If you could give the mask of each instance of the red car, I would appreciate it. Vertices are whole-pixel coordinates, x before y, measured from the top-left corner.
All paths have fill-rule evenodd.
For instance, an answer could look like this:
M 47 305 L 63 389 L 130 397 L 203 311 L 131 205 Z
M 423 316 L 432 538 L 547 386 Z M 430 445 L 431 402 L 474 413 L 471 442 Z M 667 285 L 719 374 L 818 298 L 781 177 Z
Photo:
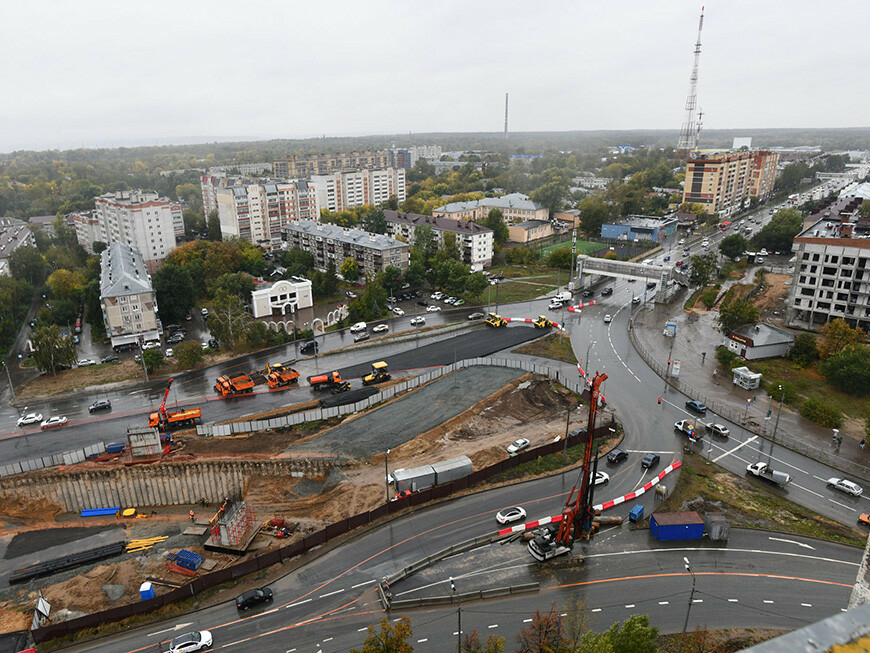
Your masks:
M 412 494 L 412 490 L 406 490 L 399 493 L 390 500 L 394 501 L 408 497 Z

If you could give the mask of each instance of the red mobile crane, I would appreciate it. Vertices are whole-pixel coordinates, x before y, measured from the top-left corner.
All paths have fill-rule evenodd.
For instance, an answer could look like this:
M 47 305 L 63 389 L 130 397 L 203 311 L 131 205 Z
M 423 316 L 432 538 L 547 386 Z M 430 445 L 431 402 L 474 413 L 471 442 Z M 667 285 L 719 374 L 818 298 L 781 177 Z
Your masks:
M 173 412 L 167 413 L 165 406 L 172 383 L 174 379 L 170 378 L 165 391 L 162 402 L 157 411 L 149 415 L 148 426 L 152 428 L 156 427 L 163 431 L 168 431 L 194 425 L 201 422 L 201 408 L 185 409 Z
M 599 387 L 607 379 L 607 375 L 596 373 L 591 383 L 589 413 L 583 462 L 580 472 L 579 491 L 576 483 L 572 488 L 562 513 L 562 518 L 556 531 L 556 524 L 551 524 L 539 535 L 529 542 L 528 547 L 532 556 L 539 561 L 544 561 L 569 552 L 576 538 L 588 538 L 592 531 L 594 483 L 592 481 L 597 470 L 597 458 L 592 459 L 594 429 L 600 395 Z

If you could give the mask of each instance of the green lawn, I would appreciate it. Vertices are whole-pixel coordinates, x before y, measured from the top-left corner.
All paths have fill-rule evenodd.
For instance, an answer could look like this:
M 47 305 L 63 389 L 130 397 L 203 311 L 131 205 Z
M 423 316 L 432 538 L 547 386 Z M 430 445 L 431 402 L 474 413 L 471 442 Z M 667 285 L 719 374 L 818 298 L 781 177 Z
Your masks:
M 581 240 L 578 240 L 576 244 L 578 254 L 585 254 L 591 252 L 600 250 L 606 247 L 604 244 Z M 548 255 L 557 249 L 565 247 L 571 248 L 572 244 L 570 240 L 549 244 L 543 247 L 544 256 Z

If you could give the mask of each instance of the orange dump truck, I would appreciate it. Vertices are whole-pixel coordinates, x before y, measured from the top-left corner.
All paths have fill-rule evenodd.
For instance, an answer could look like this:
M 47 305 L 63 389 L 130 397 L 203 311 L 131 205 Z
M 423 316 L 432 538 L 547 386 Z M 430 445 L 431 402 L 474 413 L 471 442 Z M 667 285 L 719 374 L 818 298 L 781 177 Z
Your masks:
M 223 375 L 218 378 L 214 387 L 216 391 L 224 397 L 228 397 L 241 394 L 248 394 L 252 393 L 255 386 L 254 382 L 247 374 L 243 374 L 236 377 L 231 377 L 228 375 Z
M 281 368 L 273 367 L 269 373 L 265 377 L 270 389 L 274 389 L 284 387 L 297 382 L 300 375 L 294 368 L 286 368 L 282 366 Z

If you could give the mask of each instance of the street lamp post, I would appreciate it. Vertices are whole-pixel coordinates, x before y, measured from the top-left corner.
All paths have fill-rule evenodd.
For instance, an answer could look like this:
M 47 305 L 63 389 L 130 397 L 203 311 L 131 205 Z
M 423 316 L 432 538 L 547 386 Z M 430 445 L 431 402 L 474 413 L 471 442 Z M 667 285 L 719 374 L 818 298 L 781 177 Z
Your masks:
M 586 380 L 588 381 L 590 373 L 590 369 L 589 358 L 591 347 L 598 341 L 593 341 L 589 343 L 587 348 L 586 357 L 584 361 L 585 370 L 586 374 Z
M 389 502 L 389 481 L 388 460 L 388 456 L 390 449 L 385 450 L 385 483 L 386 497 L 386 501 Z
M 683 635 L 680 644 L 680 651 L 682 651 L 686 631 L 687 631 L 690 615 L 691 607 L 692 607 L 695 588 L 696 577 L 690 566 L 688 559 L 684 556 L 685 569 L 692 575 L 692 586 L 690 594 L 684 626 L 682 631 Z
M 458 606 L 458 612 L 457 610 L 458 617 L 457 640 L 457 652 L 461 653 L 461 636 L 462 632 L 461 623 L 461 599 L 457 592 L 455 583 L 453 577 L 449 577 L 451 589 L 453 596 L 457 598 Z
M 6 371 L 7 376 L 12 397 L 12 402 L 15 402 L 16 398 L 15 396 L 14 385 L 12 381 L 10 372 L 9 371 L 8 363 L 5 360 L 3 364 Z

